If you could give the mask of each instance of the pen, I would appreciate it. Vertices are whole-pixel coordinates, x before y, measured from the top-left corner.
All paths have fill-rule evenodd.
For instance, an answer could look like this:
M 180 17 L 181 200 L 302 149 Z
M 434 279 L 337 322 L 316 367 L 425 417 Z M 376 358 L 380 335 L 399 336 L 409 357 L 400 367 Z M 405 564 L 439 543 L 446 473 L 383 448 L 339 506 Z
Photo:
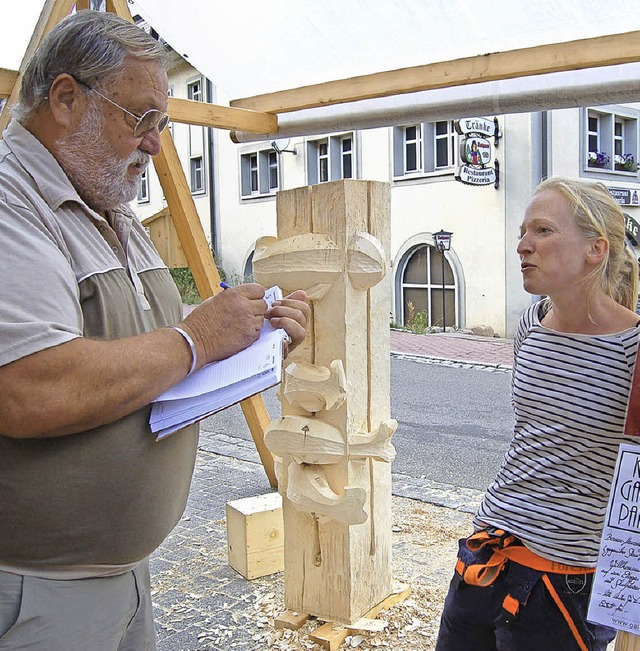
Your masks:
M 223 281 L 220 283 L 220 287 L 223 289 L 227 289 L 231 287 L 230 285 Z

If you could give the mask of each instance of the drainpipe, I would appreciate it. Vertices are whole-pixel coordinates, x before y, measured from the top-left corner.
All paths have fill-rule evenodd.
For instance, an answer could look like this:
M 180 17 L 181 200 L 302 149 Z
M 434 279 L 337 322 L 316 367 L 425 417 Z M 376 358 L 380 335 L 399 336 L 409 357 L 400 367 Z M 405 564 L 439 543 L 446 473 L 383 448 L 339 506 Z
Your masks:
M 217 189 L 215 169 L 217 164 L 216 157 L 215 140 L 213 128 L 208 127 L 206 131 L 207 135 L 207 144 L 209 164 L 208 169 L 209 202 L 210 216 L 211 247 L 214 252 L 217 252 L 218 214 L 217 207 L 218 203 L 217 198 Z M 206 78 L 206 90 L 207 102 L 211 103 L 215 103 L 215 94 L 212 82 Z

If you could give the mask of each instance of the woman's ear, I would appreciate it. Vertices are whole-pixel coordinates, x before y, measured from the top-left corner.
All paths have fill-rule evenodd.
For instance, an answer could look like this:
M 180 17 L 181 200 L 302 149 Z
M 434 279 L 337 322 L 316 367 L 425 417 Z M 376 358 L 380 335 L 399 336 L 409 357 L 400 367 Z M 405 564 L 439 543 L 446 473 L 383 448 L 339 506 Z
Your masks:
M 599 236 L 590 242 L 590 246 L 587 252 L 587 262 L 595 266 L 601 263 L 605 259 L 609 249 L 609 242 L 605 237 Z
M 62 127 L 68 128 L 76 122 L 86 104 L 86 100 L 77 81 L 70 74 L 64 73 L 57 76 L 50 88 L 48 97 L 50 110 L 56 122 Z

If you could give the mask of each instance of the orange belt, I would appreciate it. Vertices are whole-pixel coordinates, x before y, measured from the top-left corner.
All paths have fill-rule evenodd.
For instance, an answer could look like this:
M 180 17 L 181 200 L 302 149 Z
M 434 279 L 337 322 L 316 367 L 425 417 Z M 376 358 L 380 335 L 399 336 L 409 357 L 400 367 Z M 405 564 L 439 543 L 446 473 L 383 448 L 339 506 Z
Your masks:
M 507 560 L 542 572 L 542 580 L 566 621 L 581 651 L 589 651 L 571 616 L 549 578 L 547 573 L 572 574 L 582 574 L 593 573 L 595 569 L 567 565 L 542 558 L 524 546 L 520 540 L 500 529 L 495 529 L 488 531 L 482 530 L 469 537 L 465 544 L 470 551 L 475 552 L 487 547 L 494 552 L 486 563 L 466 566 L 459 557 L 456 564 L 456 570 L 467 584 L 484 587 L 492 584 L 506 566 Z M 507 595 L 503 602 L 503 608 L 515 616 L 521 604 L 513 596 Z

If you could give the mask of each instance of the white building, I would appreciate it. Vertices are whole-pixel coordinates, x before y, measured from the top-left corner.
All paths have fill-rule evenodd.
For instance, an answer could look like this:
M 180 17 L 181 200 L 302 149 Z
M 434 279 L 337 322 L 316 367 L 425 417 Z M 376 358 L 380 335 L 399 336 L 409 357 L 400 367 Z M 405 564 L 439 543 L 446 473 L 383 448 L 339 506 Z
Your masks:
M 622 205 L 627 216 L 627 230 L 632 245 L 640 244 L 640 181 L 634 164 L 627 170 L 618 163 L 628 154 L 638 161 L 640 105 L 555 110 L 539 113 L 496 116 L 500 138 L 484 137 L 492 151 L 488 167 L 499 167 L 498 183 L 479 186 L 466 185 L 454 179 L 460 160 L 460 139 L 452 120 L 296 138 L 286 141 L 233 144 L 227 132 L 175 123 L 170 126 L 205 231 L 227 276 L 235 282 L 251 274 L 251 261 L 257 237 L 276 234 L 276 191 L 346 178 L 383 181 L 391 184 L 391 250 L 394 322 L 404 323 L 411 312 L 426 310 L 429 324 L 442 326 L 442 255 L 434 246 L 434 234 L 442 229 L 453 233 L 450 250 L 445 253 L 444 268 L 446 326 L 468 327 L 488 324 L 500 336 L 512 336 L 520 315 L 532 300 L 523 290 L 516 248 L 520 224 L 526 204 L 540 179 L 555 175 L 603 181 Z M 216 102 L 214 86 L 182 59 L 177 59 L 176 67 L 170 72 L 170 93 L 177 97 Z M 151 168 L 141 191 L 138 212 L 144 219 L 166 206 L 159 183 Z M 606 152 L 598 168 L 588 152 Z

